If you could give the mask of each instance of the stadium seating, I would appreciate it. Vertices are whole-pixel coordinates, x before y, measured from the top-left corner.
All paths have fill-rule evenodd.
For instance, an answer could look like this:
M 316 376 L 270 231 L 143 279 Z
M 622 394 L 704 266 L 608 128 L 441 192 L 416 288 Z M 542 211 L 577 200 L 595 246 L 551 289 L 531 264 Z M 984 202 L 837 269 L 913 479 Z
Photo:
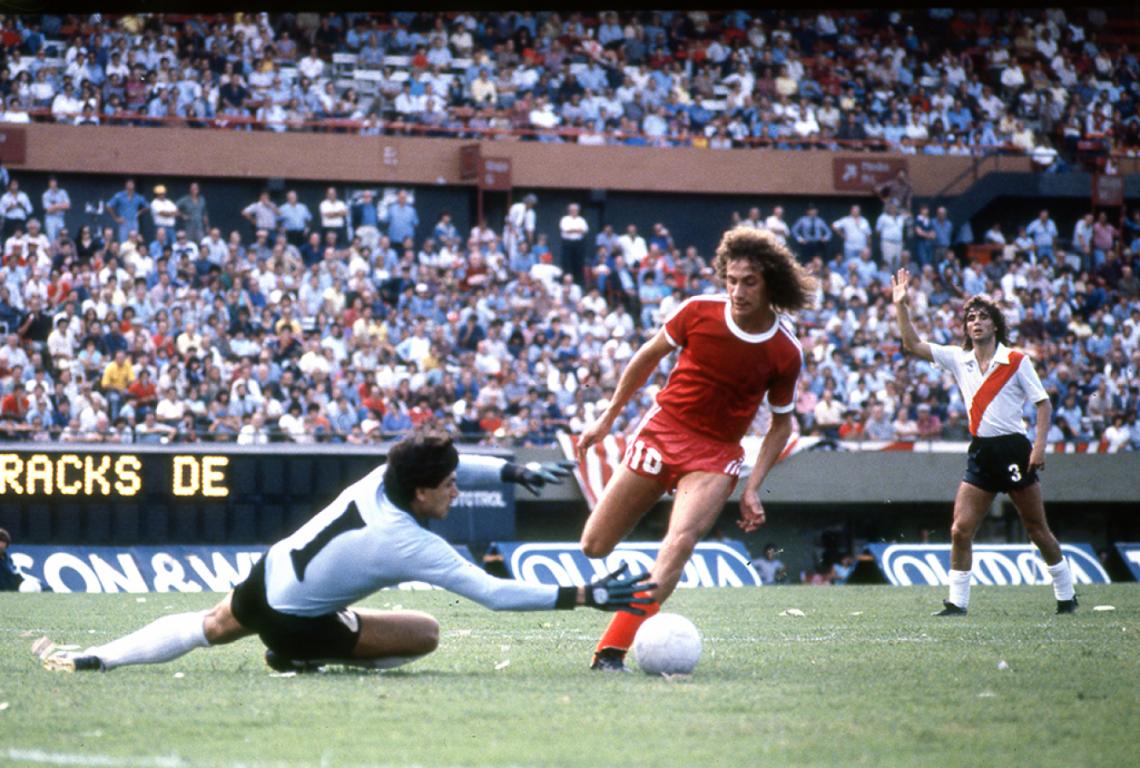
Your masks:
M 1140 43 L 1140 27 L 1133 19 L 1098 28 L 1092 13 L 966 10 L 945 20 L 927 11 L 763 13 L 713 13 L 706 28 L 685 14 L 622 13 L 628 39 L 602 47 L 596 43 L 597 15 L 583 13 L 584 35 L 564 25 L 556 13 L 535 14 L 536 45 L 511 52 L 522 20 L 496 13 L 471 13 L 473 50 L 452 50 L 450 62 L 435 72 L 420 61 L 435 14 L 420 14 L 409 28 L 411 43 L 392 38 L 388 14 L 339 14 L 339 39 L 321 43 L 325 76 L 300 93 L 312 31 L 296 27 L 290 14 L 268 16 L 269 31 L 254 29 L 264 47 L 281 44 L 287 31 L 298 49 L 287 59 L 274 54 L 282 91 L 266 98 L 296 101 L 275 123 L 287 129 L 414 133 L 467 138 L 505 133 L 527 140 L 574 140 L 601 132 L 609 143 L 710 146 L 723 128 L 730 147 L 885 149 L 908 152 L 956 151 L 944 131 L 913 139 L 887 138 L 870 115 L 896 108 L 934 115 L 938 89 L 919 84 L 926 68 L 946 78 L 967 60 L 979 79 L 963 84 L 972 113 L 958 130 L 967 153 L 1034 153 L 1051 143 L 1061 154 L 1042 168 L 1081 163 L 1100 169 L 1138 147 L 1134 93 L 1140 70 L 1134 56 L 1117 54 Z M 622 363 L 661 317 L 640 313 L 640 296 L 624 298 L 603 283 L 606 263 L 587 265 L 600 302 L 592 322 L 581 299 L 543 281 L 543 267 L 512 263 L 501 238 L 501 222 L 492 222 L 494 238 L 414 243 L 405 279 L 399 252 L 389 256 L 351 243 L 361 224 L 351 216 L 337 254 L 345 269 L 367 264 L 369 296 L 338 271 L 320 267 L 321 295 L 275 286 L 271 266 L 237 271 L 253 243 L 239 234 L 235 259 L 174 275 L 181 318 L 159 339 L 156 307 L 135 313 L 146 337 L 134 362 L 174 389 L 191 416 L 170 421 L 171 433 L 147 427 L 145 410 L 110 398 L 98 376 L 88 378 L 92 395 L 50 358 L 40 364 L 53 386 L 37 401 L 34 362 L 15 381 L 10 359 L 0 351 L 0 398 L 23 386 L 32 403 L 10 401 L 1 437 L 70 440 L 271 440 L 372 442 L 387 439 L 426 419 L 437 419 L 475 442 L 553 446 L 557 430 L 580 428 L 614 384 Z M 921 280 L 929 305 L 919 312 L 922 333 L 945 343 L 953 340 L 955 303 L 964 291 L 1003 291 L 1016 340 L 1038 358 L 1059 412 L 1051 439 L 1112 451 L 1139 449 L 1140 291 L 1122 267 L 1136 268 L 1140 226 L 1105 235 L 1110 243 L 1081 254 L 1076 233 L 1061 232 L 1053 256 L 1013 237 L 1028 221 L 1002 221 L 1006 246 L 964 242 L 959 257 L 916 264 L 938 268 Z M 7 62 L 4 120 L 74 121 L 52 105 L 35 107 L 31 90 L 15 81 L 19 73 L 46 70 L 55 90 L 83 47 L 98 64 L 88 97 L 97 120 L 159 126 L 188 122 L 228 129 L 266 127 L 252 99 L 225 114 L 218 107 L 224 61 L 213 60 L 200 102 L 180 75 L 211 40 L 230 47 L 240 26 L 249 40 L 249 19 L 192 16 L 140 17 L 145 35 L 126 34 L 124 18 L 66 17 L 59 36 L 30 51 L 31 17 L 4 18 Z M 948 421 L 963 408 L 946 377 L 898 355 L 882 267 L 849 286 L 839 244 L 834 239 L 824 261 L 839 280 L 826 283 L 821 307 L 799 318 L 807 361 L 797 419 L 802 433 L 863 440 L 873 401 L 883 401 L 893 437 L 906 434 L 920 404 L 928 404 L 944 425 L 937 438 L 962 437 Z M 1009 91 L 987 107 L 1016 114 L 1031 128 L 1032 144 L 1013 145 L 1012 124 L 982 120 L 978 87 L 1001 83 L 986 65 L 988 41 L 1051 25 L 1092 81 L 1064 89 L 1074 120 L 1040 111 L 1021 91 Z M 221 278 L 240 284 L 245 276 L 266 285 L 248 328 L 274 359 L 253 373 L 262 391 L 252 408 L 234 403 L 240 356 L 165 353 L 164 342 L 180 337 L 188 314 L 211 339 L 230 342 L 239 320 L 230 308 L 217 328 L 207 322 Z M 825 128 L 797 133 L 789 109 L 757 84 L 750 101 L 731 107 L 730 64 L 702 74 L 702 63 L 725 51 L 750 58 L 746 70 L 761 77 L 775 54 L 804 66 L 793 93 L 815 112 L 828 94 L 865 120 L 860 134 Z M 84 272 L 102 290 L 110 254 L 148 250 L 150 230 L 144 243 L 100 243 L 96 262 L 77 264 L 55 252 L 57 274 L 38 276 L 6 244 L 3 277 L 13 311 L 0 325 L 17 328 L 34 293 L 47 297 L 52 316 L 65 312 L 67 291 Z M 152 55 L 158 36 L 170 37 L 177 52 L 174 81 L 154 88 L 139 112 L 111 107 L 117 86 L 104 76 L 109 51 L 120 42 L 147 58 L 140 72 L 162 69 Z M 516 79 L 516 94 L 541 88 L 554 98 L 555 126 L 539 126 L 501 91 L 492 109 L 475 109 L 470 98 L 474 66 L 483 61 L 498 74 L 522 62 L 535 61 L 536 77 Z M 639 283 L 652 272 L 659 287 L 674 279 L 684 295 L 715 290 L 705 259 L 684 257 L 688 243 L 665 242 L 661 262 L 636 264 Z M 573 111 L 571 94 L 600 73 L 603 78 L 635 78 L 635 87 L 613 91 L 632 125 Z M 458 337 L 481 279 L 502 294 L 534 297 L 537 323 L 499 297 L 479 311 L 476 322 L 485 335 L 498 317 L 500 340 L 467 349 Z M 375 327 L 344 322 L 349 356 L 328 366 L 305 348 L 327 346 L 333 319 L 359 295 L 377 319 Z M 428 77 L 437 78 L 446 107 L 435 119 L 396 111 L 396 95 L 405 83 L 416 93 Z M 653 79 L 671 79 L 676 99 L 664 98 L 668 116 L 663 133 L 646 131 L 648 111 L 637 104 Z M 120 324 L 132 298 L 102 300 L 97 289 L 74 308 L 81 316 L 92 308 L 100 325 Z M 283 294 L 298 307 L 302 341 L 296 354 L 282 353 Z M 819 421 L 814 405 L 830 386 L 858 429 Z M 107 356 L 118 341 L 77 321 L 68 341 L 77 358 L 90 335 Z M 1095 107 L 1098 90 L 1108 94 L 1113 123 L 1106 134 L 1079 116 Z M 357 19 L 382 41 L 383 57 L 362 61 L 361 39 L 348 37 Z M 355 106 L 321 106 L 316 98 L 328 80 L 341 100 L 350 89 L 361 96 Z M 630 45 L 652 25 L 660 24 L 670 53 Z M 1048 70 L 1037 94 L 1061 80 L 1044 54 L 1028 53 L 1023 63 L 1029 71 L 1038 58 Z M 634 308 L 634 333 L 614 336 L 621 301 Z M 414 352 L 415 318 L 425 318 L 431 350 Z M 268 261 L 290 270 L 302 256 L 289 248 Z M 157 298 L 155 270 L 133 265 L 152 293 Z M 456 315 L 439 314 L 425 297 L 443 296 Z M 888 65 L 870 49 L 895 51 L 906 66 Z M 1110 71 L 1098 71 L 1097 45 L 1111 53 Z M 569 344 L 547 333 L 556 314 Z M 457 261 L 452 269 L 439 270 L 441 246 Z M 237 61 L 249 79 L 257 60 L 252 54 Z M 865 379 L 873 397 L 863 400 L 858 379 Z M 47 353 L 43 343 L 24 345 L 28 353 Z M 912 220 L 907 245 L 918 259 Z M 566 51 L 564 80 L 555 44 Z M 60 415 L 60 400 L 67 399 L 72 413 Z M 479 249 L 488 269 L 469 258 Z M 443 15 L 454 38 L 454 14 Z M 633 401 L 627 419 L 646 404 Z

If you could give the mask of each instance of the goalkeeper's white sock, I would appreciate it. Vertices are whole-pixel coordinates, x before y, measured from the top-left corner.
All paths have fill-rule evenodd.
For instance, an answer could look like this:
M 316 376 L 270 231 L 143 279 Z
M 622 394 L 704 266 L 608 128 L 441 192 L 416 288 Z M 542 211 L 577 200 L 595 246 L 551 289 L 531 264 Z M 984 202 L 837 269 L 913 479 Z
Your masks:
M 165 616 L 130 634 L 105 644 L 87 649 L 84 654 L 98 657 L 106 670 L 133 664 L 155 664 L 171 661 L 197 648 L 205 647 L 209 644 L 205 636 L 204 625 L 205 611 Z
M 949 572 L 949 602 L 959 607 L 964 609 L 968 608 L 970 588 L 970 571 L 963 571 L 951 569 Z
M 1074 590 L 1071 570 L 1067 561 L 1062 557 L 1061 561 L 1053 565 L 1048 565 L 1047 568 L 1052 579 L 1053 588 L 1055 596 L 1058 601 L 1065 601 L 1073 599 L 1074 594 Z

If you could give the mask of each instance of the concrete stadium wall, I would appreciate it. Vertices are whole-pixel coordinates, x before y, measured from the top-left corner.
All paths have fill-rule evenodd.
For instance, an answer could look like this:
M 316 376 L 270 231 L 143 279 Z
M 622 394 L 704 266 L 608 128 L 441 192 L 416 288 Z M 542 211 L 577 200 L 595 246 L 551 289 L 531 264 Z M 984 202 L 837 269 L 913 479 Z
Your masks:
M 510 158 L 513 184 L 517 188 L 593 189 L 721 194 L 796 194 L 817 196 L 835 194 L 832 165 L 837 153 L 822 151 L 717 151 L 687 148 L 582 147 L 578 145 L 512 141 L 479 142 L 390 136 L 364 137 L 349 134 L 273 133 L 199 129 L 34 124 L 23 127 L 4 127 L 5 134 L 21 133 L 22 153 L 12 151 L 13 139 L 0 146 L 0 156 L 10 168 L 34 171 L 302 180 L 339 180 L 346 182 L 426 184 L 460 184 L 459 153 L 464 144 L 480 143 L 483 156 Z M 971 158 L 874 154 L 874 160 L 906 157 L 917 196 L 931 196 L 942 192 L 952 180 L 960 181 L 946 192 L 953 195 L 973 182 Z M 995 157 L 980 165 L 978 173 L 1030 170 L 1027 157 Z

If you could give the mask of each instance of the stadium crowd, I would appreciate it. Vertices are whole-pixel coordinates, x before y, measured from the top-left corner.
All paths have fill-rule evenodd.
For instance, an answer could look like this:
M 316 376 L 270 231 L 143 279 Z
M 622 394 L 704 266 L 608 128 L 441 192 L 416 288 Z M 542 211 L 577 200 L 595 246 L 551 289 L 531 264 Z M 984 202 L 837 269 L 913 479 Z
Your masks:
M 396 133 L 658 146 L 839 148 L 970 155 L 998 152 L 1030 154 L 1043 169 L 1076 162 L 1105 166 L 1115 154 L 1135 155 L 1140 146 L 1140 120 L 1136 108 L 1140 64 L 1130 47 L 1140 35 L 1134 16 L 1097 9 L 946 9 L 865 11 L 748 11 L 279 13 L 195 15 L 7 15 L 0 18 L 3 65 L 0 71 L 1 122 L 48 120 L 78 124 L 173 124 L 267 130 L 338 130 L 373 135 Z
M 501 231 L 485 225 L 460 233 L 446 213 L 436 222 L 420 221 L 412 190 L 341 200 L 332 186 L 321 200 L 302 201 L 292 189 L 277 200 L 267 191 L 242 211 L 250 230 L 224 233 L 211 223 L 206 189 L 155 186 L 146 197 L 130 180 L 105 204 L 113 225 L 68 227 L 89 201 L 73 200 L 53 178 L 35 205 L 3 169 L 3 265 L 0 269 L 0 325 L 8 334 L 0 350 L 0 436 L 9 440 L 107 441 L 374 442 L 390 439 L 427 420 L 435 420 L 477 443 L 551 447 L 559 431 L 579 431 L 611 393 L 624 364 L 667 314 L 688 296 L 717 291 L 709 254 L 673 239 L 665 221 L 643 235 L 634 224 L 592 232 L 572 204 L 555 233 L 535 227 L 538 199 L 530 194 L 511 206 Z M 789 224 L 780 205 L 766 216 L 756 207 L 723 224 L 767 228 L 785 241 L 822 278 L 818 306 L 797 318 L 806 362 L 796 407 L 800 432 L 850 440 L 968 440 L 963 404 L 948 375 L 899 354 L 888 276 L 902 264 L 915 275 L 915 321 L 924 338 L 951 344 L 960 333 L 960 299 L 983 291 L 1000 301 L 1015 343 L 1032 353 L 1056 407 L 1050 440 L 1094 443 L 1103 450 L 1140 450 L 1140 279 L 1140 210 L 1133 211 L 1123 231 L 1091 212 L 1062 234 L 1046 209 L 1032 221 L 986 231 L 983 258 L 960 241 L 945 209 L 908 211 L 907 183 L 889 184 L 873 227 L 857 205 L 835 221 L 824 221 L 812 207 Z M 660 371 L 626 410 L 631 419 L 665 382 Z

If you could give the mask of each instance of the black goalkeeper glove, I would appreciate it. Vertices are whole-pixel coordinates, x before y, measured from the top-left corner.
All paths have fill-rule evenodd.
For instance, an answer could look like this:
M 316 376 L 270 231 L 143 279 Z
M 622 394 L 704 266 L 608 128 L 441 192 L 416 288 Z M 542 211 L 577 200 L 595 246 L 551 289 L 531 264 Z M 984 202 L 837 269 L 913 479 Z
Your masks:
M 570 461 L 558 461 L 542 463 L 532 462 L 526 465 L 509 462 L 502 467 L 501 474 L 501 480 L 505 482 L 511 482 L 519 484 L 536 496 L 540 495 L 541 488 L 548 484 L 561 484 L 570 474 L 577 463 Z
M 637 576 L 627 575 L 629 568 L 628 563 L 623 563 L 620 567 L 607 575 L 592 582 L 585 587 L 585 605 L 605 611 L 615 611 L 620 610 L 637 615 L 645 615 L 645 611 L 635 606 L 653 602 L 653 598 L 647 595 L 636 595 L 656 588 L 656 583 L 647 582 L 651 575 L 648 571 Z

